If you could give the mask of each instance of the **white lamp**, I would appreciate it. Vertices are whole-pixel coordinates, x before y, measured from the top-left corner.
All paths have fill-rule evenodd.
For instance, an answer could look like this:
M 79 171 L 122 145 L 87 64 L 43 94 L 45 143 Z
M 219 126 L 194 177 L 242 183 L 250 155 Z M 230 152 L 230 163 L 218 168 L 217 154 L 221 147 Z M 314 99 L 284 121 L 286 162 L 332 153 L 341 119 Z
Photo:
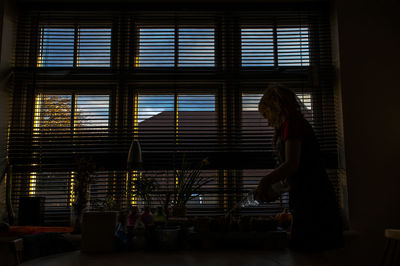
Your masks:
M 138 140 L 133 140 L 130 146 L 129 153 L 128 151 L 127 165 L 127 169 L 129 170 L 141 168 L 142 164 L 142 153 L 140 144 Z

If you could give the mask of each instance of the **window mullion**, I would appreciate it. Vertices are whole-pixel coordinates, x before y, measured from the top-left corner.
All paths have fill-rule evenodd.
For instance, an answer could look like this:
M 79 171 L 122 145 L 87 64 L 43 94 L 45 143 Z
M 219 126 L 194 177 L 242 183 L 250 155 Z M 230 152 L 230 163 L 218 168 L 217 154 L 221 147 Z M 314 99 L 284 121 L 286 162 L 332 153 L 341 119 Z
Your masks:
M 71 135 L 73 138 L 75 131 L 75 121 L 76 105 L 76 94 L 74 93 L 72 93 L 71 100 L 71 116 L 70 129 Z
M 179 98 L 178 93 L 175 92 L 174 97 L 174 120 L 175 126 L 174 124 L 175 130 L 175 144 L 178 145 L 179 143 Z
M 274 60 L 274 67 L 277 68 L 278 68 L 278 48 L 277 25 L 276 19 L 275 17 L 273 24 L 273 42 Z
M 175 71 L 178 68 L 179 64 L 178 65 L 179 55 L 179 32 L 178 25 L 179 24 L 175 23 L 174 32 L 174 65 Z
M 74 49 L 73 62 L 73 66 L 75 69 L 78 65 L 78 51 L 79 31 L 79 26 L 76 24 L 75 23 L 74 30 Z

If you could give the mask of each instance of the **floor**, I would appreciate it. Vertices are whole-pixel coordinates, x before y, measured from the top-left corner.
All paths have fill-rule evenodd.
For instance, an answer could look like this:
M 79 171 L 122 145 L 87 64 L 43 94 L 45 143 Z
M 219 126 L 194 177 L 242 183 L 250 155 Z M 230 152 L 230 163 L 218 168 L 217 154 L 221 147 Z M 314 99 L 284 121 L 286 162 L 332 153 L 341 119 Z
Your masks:
M 356 265 L 351 263 L 351 259 L 346 256 L 345 250 L 340 250 L 314 254 L 309 254 L 295 253 L 285 248 L 280 250 L 230 250 L 208 251 L 187 251 L 165 252 L 130 252 L 92 255 L 82 254 L 78 251 L 45 257 L 23 263 L 22 265 L 29 266 L 64 266 L 71 265 L 100 266 L 104 265 L 111 266 L 117 265 L 170 266 L 176 265 L 193 266 L 198 266 L 202 265 L 211 266 L 274 266 L 313 266 Z

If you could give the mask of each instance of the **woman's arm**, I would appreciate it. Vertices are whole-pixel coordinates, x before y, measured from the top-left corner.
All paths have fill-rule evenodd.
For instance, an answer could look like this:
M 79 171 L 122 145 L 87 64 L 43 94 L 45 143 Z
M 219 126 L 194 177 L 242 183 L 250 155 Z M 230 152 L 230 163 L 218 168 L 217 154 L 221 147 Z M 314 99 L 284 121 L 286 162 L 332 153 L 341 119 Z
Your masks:
M 271 185 L 275 183 L 291 176 L 298 170 L 300 162 L 301 150 L 301 141 L 297 139 L 289 139 L 285 141 L 285 162 L 275 169 L 261 180 L 256 190 L 255 199 L 262 202 L 267 202 L 271 200 L 271 189 Z

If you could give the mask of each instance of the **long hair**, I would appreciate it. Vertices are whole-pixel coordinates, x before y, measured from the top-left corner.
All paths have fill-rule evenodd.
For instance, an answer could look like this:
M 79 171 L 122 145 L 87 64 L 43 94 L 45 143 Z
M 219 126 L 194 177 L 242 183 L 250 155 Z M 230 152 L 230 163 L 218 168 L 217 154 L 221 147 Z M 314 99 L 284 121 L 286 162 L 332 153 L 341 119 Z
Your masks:
M 274 136 L 273 140 L 276 158 L 277 162 L 281 162 L 283 158 L 282 144 L 279 137 L 280 135 L 281 128 L 285 120 L 292 120 L 303 119 L 303 115 L 301 111 L 301 102 L 293 91 L 285 87 L 278 85 L 267 88 L 259 103 L 259 111 L 264 117 L 267 111 L 272 121 L 268 121 L 269 124 L 275 128 Z
M 263 95 L 259 103 L 258 109 L 261 114 L 265 114 L 268 109 L 274 119 L 278 124 L 273 125 L 276 129 L 287 119 L 300 119 L 304 117 L 301 111 L 300 101 L 296 95 L 291 89 L 284 87 L 280 85 L 270 87 L 265 90 Z

